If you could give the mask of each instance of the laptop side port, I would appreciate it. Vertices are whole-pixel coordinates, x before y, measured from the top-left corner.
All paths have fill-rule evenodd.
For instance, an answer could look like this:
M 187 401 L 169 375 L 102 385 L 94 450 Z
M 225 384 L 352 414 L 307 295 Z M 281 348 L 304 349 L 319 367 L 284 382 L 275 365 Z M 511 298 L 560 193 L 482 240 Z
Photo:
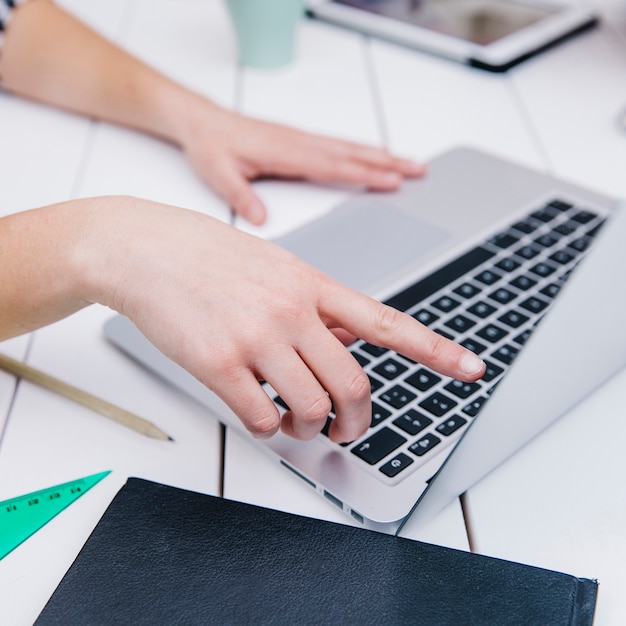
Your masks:
M 293 473 L 315 489 L 316 489 L 316 487 L 315 483 L 303 475 L 288 464 L 282 460 L 280 460 L 281 465 L 282 465 L 288 469 Z
M 328 500 L 334 504 L 339 508 L 343 510 L 343 505 L 342 501 L 327 491 L 325 489 L 323 493 Z

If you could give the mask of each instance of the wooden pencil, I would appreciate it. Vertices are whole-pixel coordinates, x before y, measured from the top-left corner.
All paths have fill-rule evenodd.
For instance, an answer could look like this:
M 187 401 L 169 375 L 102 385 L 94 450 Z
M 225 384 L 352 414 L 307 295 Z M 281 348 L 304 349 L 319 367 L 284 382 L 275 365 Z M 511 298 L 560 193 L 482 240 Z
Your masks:
M 80 404 L 141 434 L 158 439 L 174 441 L 172 438 L 152 423 L 134 414 L 45 373 L 7 355 L 0 354 L 0 369 L 22 378 Z

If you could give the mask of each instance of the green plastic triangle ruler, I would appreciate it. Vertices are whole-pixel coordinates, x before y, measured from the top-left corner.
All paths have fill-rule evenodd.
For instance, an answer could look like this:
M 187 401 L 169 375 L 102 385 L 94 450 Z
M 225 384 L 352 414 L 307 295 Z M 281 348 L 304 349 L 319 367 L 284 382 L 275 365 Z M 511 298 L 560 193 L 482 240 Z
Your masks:
M 0 560 L 41 528 L 49 521 L 81 496 L 111 472 L 106 471 L 0 502 Z

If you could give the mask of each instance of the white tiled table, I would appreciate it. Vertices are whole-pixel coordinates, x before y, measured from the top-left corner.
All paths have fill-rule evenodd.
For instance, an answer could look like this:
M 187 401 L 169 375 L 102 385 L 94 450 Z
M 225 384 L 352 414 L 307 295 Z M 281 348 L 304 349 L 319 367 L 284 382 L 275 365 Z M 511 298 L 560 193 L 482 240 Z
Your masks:
M 66 0 L 62 3 L 149 62 L 223 104 L 251 114 L 358 141 L 387 145 L 398 153 L 425 160 L 460 143 L 476 146 L 626 198 L 626 133 L 619 133 L 614 121 L 626 101 L 626 6 L 611 0 L 597 1 L 607 18 L 601 28 L 578 37 L 502 75 L 493 75 L 308 20 L 302 26 L 296 63 L 280 71 L 242 71 L 236 68 L 233 39 L 222 3 L 203 0 Z M 201 407 L 160 384 L 112 348 L 102 337 L 102 322 L 112 313 L 96 306 L 33 334 L 4 343 L 0 349 L 152 420 L 176 438 L 173 445 L 139 436 L 44 390 L 22 382 L 0 372 L 0 500 L 107 469 L 114 472 L 0 563 L 0 622 L 12 625 L 32 623 L 120 485 L 131 475 L 343 523 L 352 522 L 257 450 L 244 435 L 221 429 Z M 626 456 L 622 452 L 626 374 L 622 373 L 466 494 L 467 528 L 457 501 L 413 537 L 469 550 L 493 555 L 600 579 L 597 625 L 625 624 L 626 550 Z M 204 211 L 229 222 L 231 213 L 192 173 L 177 150 L 157 140 L 105 124 L 99 124 L 0 94 L 0 171 L 0 211 L 5 213 L 75 197 L 113 193 L 133 194 Z M 272 238 L 328 211 L 348 193 L 345 189 L 295 182 L 264 181 L 255 184 L 272 211 L 267 224 L 257 229 L 235 219 L 236 226 Z

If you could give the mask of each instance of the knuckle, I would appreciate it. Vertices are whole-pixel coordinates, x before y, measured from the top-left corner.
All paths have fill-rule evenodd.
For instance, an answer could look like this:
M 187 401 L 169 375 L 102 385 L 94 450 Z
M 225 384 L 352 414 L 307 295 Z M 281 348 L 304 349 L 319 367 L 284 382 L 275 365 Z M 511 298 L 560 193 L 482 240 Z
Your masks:
M 268 438 L 275 434 L 279 427 L 279 417 L 271 412 L 266 410 L 252 415 L 248 414 L 248 419 L 245 424 L 248 431 L 256 438 Z
M 438 334 L 433 332 L 431 335 L 430 340 L 426 346 L 426 357 L 429 362 L 435 362 L 439 361 L 443 353 L 446 341 L 443 337 Z
M 279 317 L 288 323 L 298 322 L 304 315 L 303 309 L 297 304 L 295 299 L 289 295 L 285 295 L 284 297 L 280 297 L 272 302 Z
M 347 390 L 350 398 L 355 401 L 360 402 L 369 399 L 371 387 L 369 379 L 363 370 L 357 372 L 349 382 L 347 386 Z
M 398 310 L 386 305 L 381 305 L 376 308 L 374 323 L 375 327 L 379 333 L 386 336 L 393 333 L 398 327 L 401 321 L 402 314 Z
M 242 366 L 242 360 L 238 352 L 234 349 L 224 348 L 220 350 L 220 354 L 218 359 L 212 359 L 203 357 L 200 366 L 201 375 L 199 377 L 201 381 L 210 388 L 214 388 L 214 385 L 224 381 L 232 385 L 237 385 L 244 381 L 246 368 Z
M 331 410 L 331 400 L 326 394 L 317 398 L 305 408 L 299 418 L 306 424 L 316 424 L 326 419 Z

